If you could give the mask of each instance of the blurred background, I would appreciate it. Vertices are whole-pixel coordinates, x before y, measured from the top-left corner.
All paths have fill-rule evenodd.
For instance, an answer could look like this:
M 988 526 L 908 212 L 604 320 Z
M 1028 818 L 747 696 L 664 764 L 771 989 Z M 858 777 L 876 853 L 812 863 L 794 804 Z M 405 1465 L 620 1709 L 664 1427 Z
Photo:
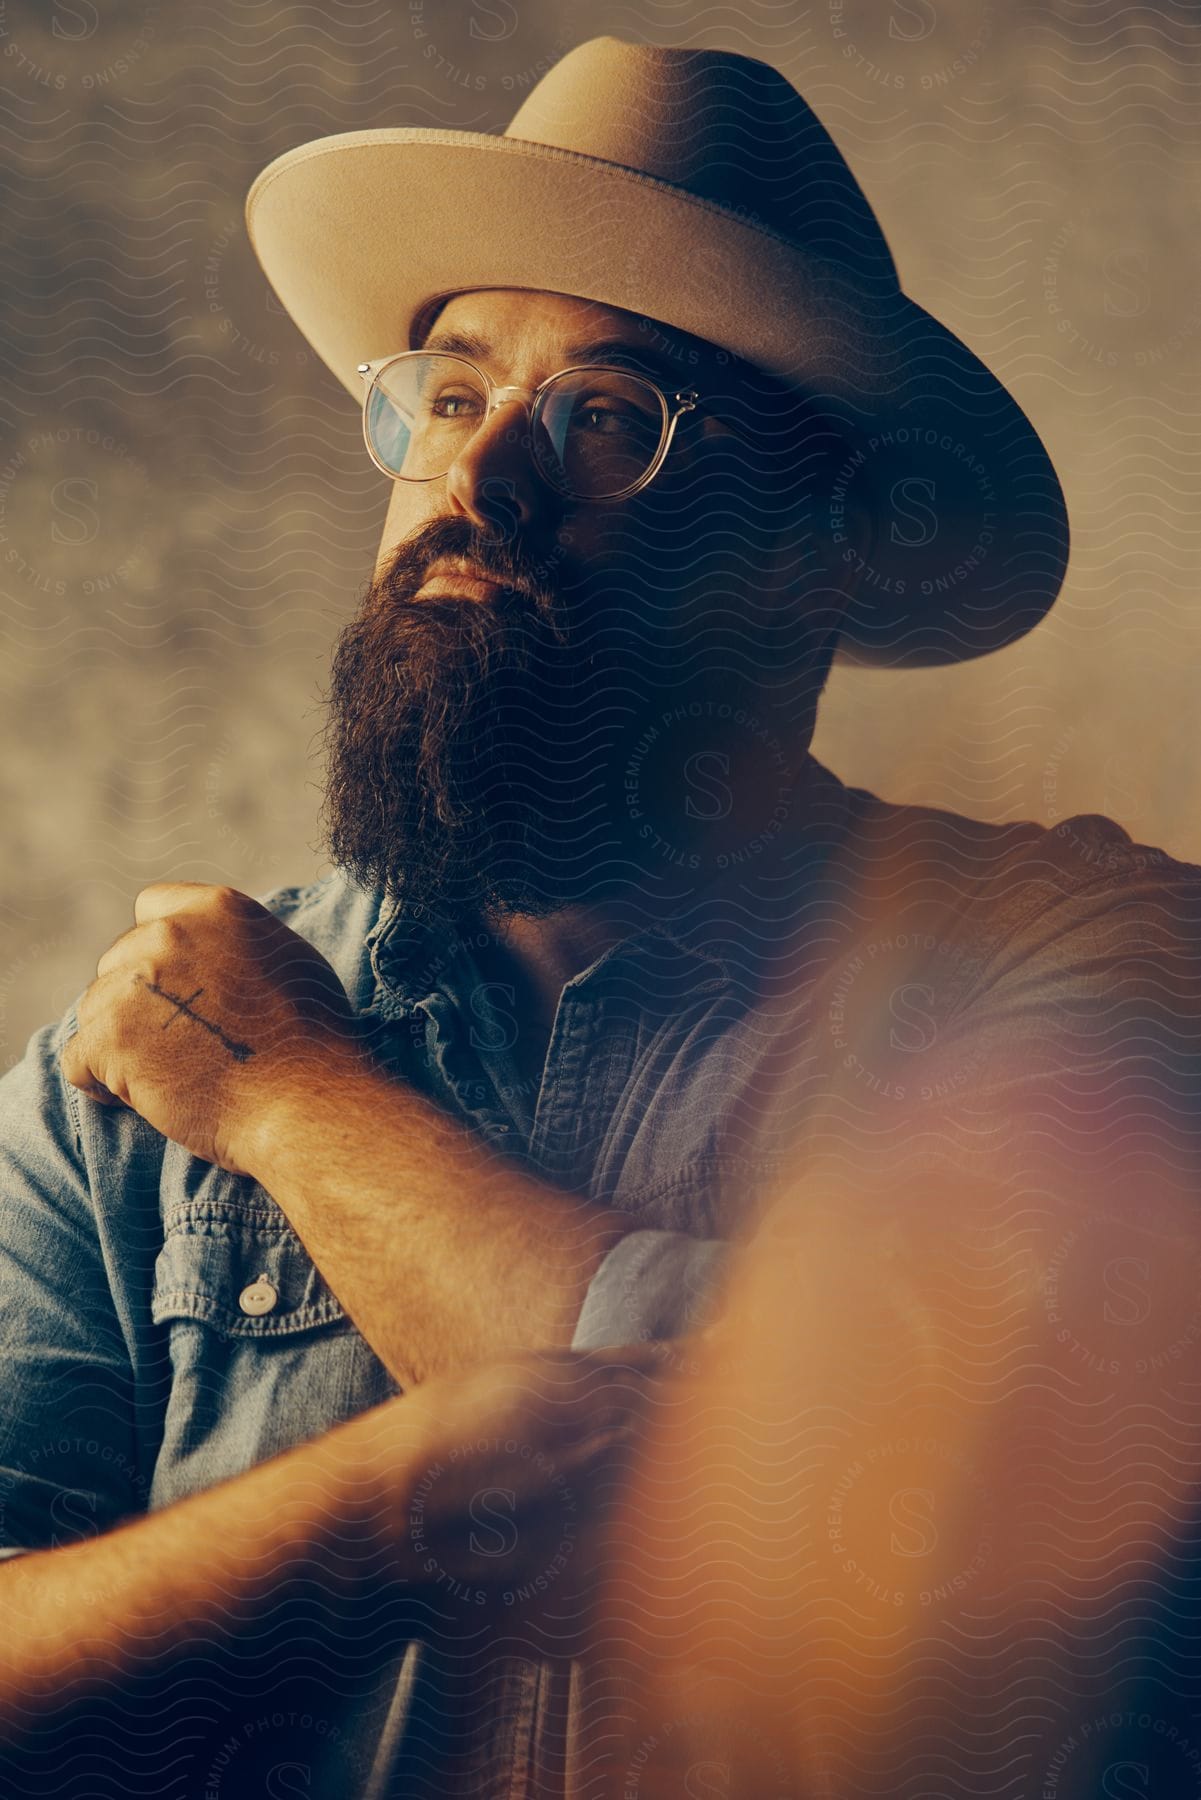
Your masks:
M 227 882 L 256 895 L 326 872 L 317 844 L 321 702 L 331 644 L 370 579 L 388 492 L 363 451 L 358 413 L 271 297 L 241 221 L 246 187 L 274 155 L 323 133 L 403 124 L 499 131 L 537 77 L 572 45 L 602 31 L 653 43 L 733 48 L 775 63 L 800 87 L 835 137 L 880 215 L 906 287 L 1010 384 L 1048 445 L 1067 491 L 1075 545 L 1064 597 L 1025 642 L 972 666 L 922 673 L 835 671 L 815 750 L 840 775 L 895 800 L 921 800 L 994 820 L 1105 812 L 1141 840 L 1201 861 L 1195 683 L 1201 648 L 1196 602 L 1201 482 L 1201 234 L 1198 230 L 1201 14 L 1192 0 L 1149 6 L 1109 0 L 741 0 L 737 8 L 688 0 L 197 0 L 2 0 L 0 24 L 4 164 L 0 264 L 0 588 L 3 850 L 0 866 L 0 1070 L 90 981 L 98 954 L 131 923 L 135 892 L 158 878 Z

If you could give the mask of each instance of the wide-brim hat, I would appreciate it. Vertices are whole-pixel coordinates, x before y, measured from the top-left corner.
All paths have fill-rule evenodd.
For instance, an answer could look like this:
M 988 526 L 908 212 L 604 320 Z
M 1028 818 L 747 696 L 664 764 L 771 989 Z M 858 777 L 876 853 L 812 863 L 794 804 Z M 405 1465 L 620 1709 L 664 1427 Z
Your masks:
M 847 525 L 858 501 L 870 507 L 877 529 L 841 639 L 842 659 L 898 667 L 964 660 L 1011 643 L 1043 618 L 1061 587 L 1070 541 L 1064 496 L 1046 449 L 1017 401 L 960 339 L 902 292 L 891 252 L 873 210 L 830 136 L 797 90 L 773 67 L 735 52 L 654 48 L 602 36 L 571 50 L 531 90 L 503 135 L 400 126 L 324 136 L 281 154 L 258 175 L 246 199 L 248 233 L 267 278 L 300 331 L 357 403 L 363 398 L 358 364 L 404 350 L 438 298 L 474 288 L 525 288 L 575 295 L 636 313 L 711 342 L 808 392 L 848 440 L 815 504 L 847 560 L 857 560 Z

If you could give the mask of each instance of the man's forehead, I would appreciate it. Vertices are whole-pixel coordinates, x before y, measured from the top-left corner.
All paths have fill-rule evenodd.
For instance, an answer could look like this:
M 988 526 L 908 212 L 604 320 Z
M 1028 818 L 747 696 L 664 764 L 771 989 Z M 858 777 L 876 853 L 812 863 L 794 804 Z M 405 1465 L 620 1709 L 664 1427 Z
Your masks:
M 728 367 L 737 360 L 715 344 L 649 317 L 584 297 L 539 290 L 482 288 L 454 293 L 424 315 L 416 342 L 423 342 L 437 329 L 468 331 L 481 338 L 503 337 L 505 343 L 516 348 L 523 341 L 550 335 L 572 343 L 613 339 L 669 357 L 685 366 Z

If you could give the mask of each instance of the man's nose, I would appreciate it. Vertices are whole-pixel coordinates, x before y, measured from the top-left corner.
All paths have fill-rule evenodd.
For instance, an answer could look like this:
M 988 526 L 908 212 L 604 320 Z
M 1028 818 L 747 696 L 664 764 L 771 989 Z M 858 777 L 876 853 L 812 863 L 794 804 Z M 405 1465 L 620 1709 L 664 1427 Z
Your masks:
M 463 514 L 495 533 L 499 529 L 505 534 L 527 530 L 559 504 L 557 497 L 539 476 L 531 454 L 528 401 L 515 395 L 500 399 L 471 436 L 447 473 L 447 491 L 452 510 Z

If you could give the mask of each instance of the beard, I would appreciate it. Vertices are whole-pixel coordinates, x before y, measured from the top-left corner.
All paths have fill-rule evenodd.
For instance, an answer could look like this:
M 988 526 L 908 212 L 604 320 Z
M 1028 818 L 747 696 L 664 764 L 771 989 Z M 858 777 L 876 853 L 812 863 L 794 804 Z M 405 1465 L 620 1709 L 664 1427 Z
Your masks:
M 521 912 L 545 916 L 571 894 L 571 823 L 584 803 L 587 759 L 573 753 L 570 737 L 586 705 L 591 659 L 569 633 L 540 566 L 460 517 L 434 521 L 403 544 L 337 642 L 331 668 L 324 819 L 328 854 L 355 880 L 444 917 Z M 414 598 L 433 559 L 458 554 L 505 586 L 493 603 Z
M 748 626 L 744 608 L 731 613 L 734 659 L 728 630 L 682 633 L 678 616 L 656 628 L 632 582 L 621 584 L 621 605 L 560 558 L 539 562 L 509 540 L 499 541 L 462 516 L 431 521 L 401 545 L 335 644 L 328 700 L 324 849 L 353 880 L 442 919 L 543 917 L 570 905 L 638 895 L 651 906 L 679 891 L 681 867 L 695 889 L 699 858 L 681 848 L 703 830 L 716 788 L 699 808 L 680 803 L 680 768 L 727 777 L 762 802 L 765 787 L 754 766 L 768 757 L 777 793 L 784 779 L 779 732 L 728 726 L 753 690 L 760 717 L 765 709 L 760 688 L 738 664 L 747 664 Z M 460 555 L 505 587 L 492 603 L 415 598 L 435 557 Z M 802 713 L 811 723 L 825 670 L 815 679 L 811 643 Z M 781 730 L 797 743 L 798 693 L 793 688 Z M 733 729 L 733 760 L 720 748 Z

